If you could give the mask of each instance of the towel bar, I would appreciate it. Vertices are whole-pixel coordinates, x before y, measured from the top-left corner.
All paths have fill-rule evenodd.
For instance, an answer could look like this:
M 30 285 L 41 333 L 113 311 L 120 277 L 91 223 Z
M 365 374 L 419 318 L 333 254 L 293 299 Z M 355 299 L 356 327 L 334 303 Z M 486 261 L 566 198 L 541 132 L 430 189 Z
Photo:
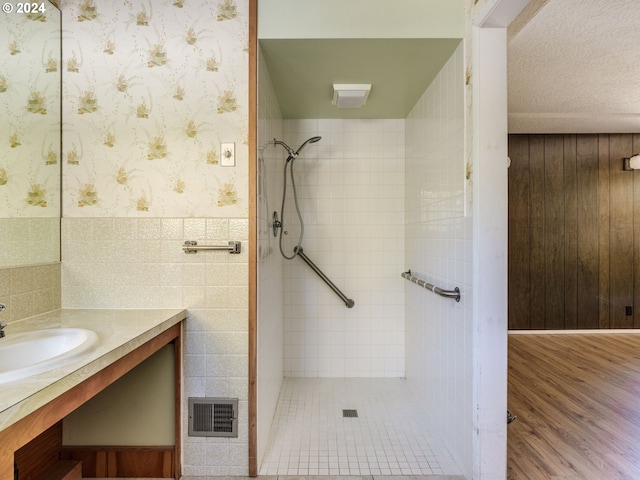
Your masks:
M 190 254 L 194 254 L 201 250 L 225 250 L 232 254 L 237 254 L 241 253 L 241 241 L 229 241 L 227 245 L 198 245 L 196 241 L 185 241 L 182 248 L 185 253 Z

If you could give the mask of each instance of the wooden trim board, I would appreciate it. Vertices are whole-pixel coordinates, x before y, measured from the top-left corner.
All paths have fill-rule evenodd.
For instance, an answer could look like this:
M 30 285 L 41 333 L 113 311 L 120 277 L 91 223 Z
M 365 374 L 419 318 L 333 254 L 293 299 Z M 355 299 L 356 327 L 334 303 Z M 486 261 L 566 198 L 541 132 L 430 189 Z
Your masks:
M 257 239 L 257 116 L 257 16 L 258 0 L 249 0 L 249 128 L 249 276 L 248 349 L 248 472 L 250 476 L 258 476 L 257 453 Z
M 61 452 L 61 460 L 76 460 L 82 462 L 82 478 L 181 478 L 175 472 L 174 468 L 175 462 L 175 450 L 173 446 L 142 447 L 96 446 L 63 446 Z

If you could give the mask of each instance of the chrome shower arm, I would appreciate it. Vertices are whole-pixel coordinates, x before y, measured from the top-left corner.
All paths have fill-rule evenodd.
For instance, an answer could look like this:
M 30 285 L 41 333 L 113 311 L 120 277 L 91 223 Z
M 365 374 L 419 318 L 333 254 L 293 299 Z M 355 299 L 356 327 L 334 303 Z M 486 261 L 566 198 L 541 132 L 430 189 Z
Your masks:
M 272 142 L 268 142 L 273 144 L 274 145 L 280 145 L 287 150 L 288 153 L 290 157 L 294 158 L 297 156 L 297 152 L 294 152 L 285 142 L 281 141 L 278 140 L 274 138 Z

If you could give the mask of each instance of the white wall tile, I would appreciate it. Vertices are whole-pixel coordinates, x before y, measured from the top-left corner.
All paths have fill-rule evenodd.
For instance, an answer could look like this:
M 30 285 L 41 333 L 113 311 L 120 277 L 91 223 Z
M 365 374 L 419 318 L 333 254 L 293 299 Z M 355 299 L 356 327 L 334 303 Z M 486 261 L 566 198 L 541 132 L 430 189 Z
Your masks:
M 358 120 L 313 119 L 309 120 L 284 120 L 285 140 L 293 149 L 312 136 L 321 135 L 321 142 L 307 145 L 294 165 L 299 201 L 305 227 L 304 252 L 347 296 L 355 300 L 355 307 L 350 309 L 298 258 L 285 262 L 285 359 L 284 372 L 286 376 L 334 376 L 391 377 L 404 376 L 404 309 L 400 274 L 404 267 L 403 245 L 404 216 L 402 200 L 404 196 L 404 120 Z M 373 342 L 377 313 L 390 320 L 391 329 L 381 340 L 390 347 L 386 361 L 378 361 Z M 293 211 L 291 189 L 289 185 L 285 229 L 290 232 L 285 241 L 285 251 L 290 254 L 298 239 L 298 220 Z M 386 238 L 393 238 L 397 253 L 390 250 Z M 329 338 L 334 348 L 329 348 Z
M 283 260 L 279 253 L 277 239 L 273 237 L 272 216 L 274 211 L 280 211 L 278 196 L 282 188 L 283 149 L 267 144 L 275 138 L 283 141 L 283 120 L 263 56 L 259 54 L 259 68 L 258 143 L 259 147 L 258 158 L 258 330 L 257 338 L 258 372 L 257 388 L 258 394 L 257 454 L 259 463 L 264 452 L 271 423 L 274 414 L 283 377 L 284 365 L 287 361 L 283 353 L 284 330 L 283 299 Z M 234 271 L 229 271 L 230 279 L 234 278 Z
M 406 317 L 406 372 L 408 381 L 434 414 L 433 419 L 438 433 L 468 476 L 471 471 L 470 454 L 473 426 L 470 420 L 472 387 L 470 350 L 472 293 L 471 276 L 472 269 L 470 248 L 472 241 L 470 219 L 464 216 L 464 135 L 462 94 L 464 89 L 462 67 L 463 52 L 460 46 L 412 110 L 406 122 L 406 172 L 405 209 L 407 222 L 405 251 L 406 265 L 418 276 L 445 289 L 460 288 L 463 295 L 459 304 L 438 296 L 405 281 Z

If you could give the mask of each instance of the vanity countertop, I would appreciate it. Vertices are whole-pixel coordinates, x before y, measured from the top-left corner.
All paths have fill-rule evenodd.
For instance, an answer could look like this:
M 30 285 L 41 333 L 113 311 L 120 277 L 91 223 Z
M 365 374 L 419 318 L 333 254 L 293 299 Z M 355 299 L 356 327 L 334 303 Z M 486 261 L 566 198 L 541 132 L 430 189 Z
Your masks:
M 134 350 L 186 318 L 186 311 L 179 309 L 129 310 L 91 309 L 61 309 L 11 323 L 5 329 L 7 337 L 22 332 L 52 328 L 83 328 L 95 331 L 99 337 L 96 345 L 86 353 L 53 370 L 0 385 L 0 430 L 4 429 L 28 415 L 55 398 Z

